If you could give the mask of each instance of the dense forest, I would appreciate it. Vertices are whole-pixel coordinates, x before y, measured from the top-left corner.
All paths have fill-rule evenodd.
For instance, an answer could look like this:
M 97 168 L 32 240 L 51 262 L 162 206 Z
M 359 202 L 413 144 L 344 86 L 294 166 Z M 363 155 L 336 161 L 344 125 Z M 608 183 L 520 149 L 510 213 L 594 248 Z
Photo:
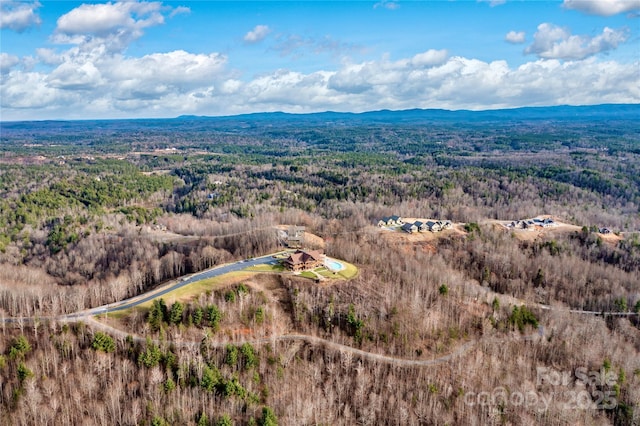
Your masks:
M 406 111 L 359 114 L 261 114 L 222 118 L 182 117 L 171 120 L 136 120 L 0 123 L 0 316 L 3 328 L 0 340 L 0 419 L 3 424 L 496 424 L 640 424 L 640 178 L 640 108 L 636 105 L 608 105 L 588 108 L 563 107 L 487 112 Z M 78 321 L 54 316 L 76 312 L 137 296 L 171 280 L 218 265 L 273 253 L 284 248 L 276 225 L 304 225 L 329 255 L 357 265 L 358 276 L 323 286 L 303 277 L 281 274 L 254 275 L 220 285 L 188 300 L 159 300 L 118 316 Z M 381 217 L 395 214 L 411 218 L 442 218 L 456 223 L 456 229 L 425 241 L 387 235 L 375 225 Z M 573 227 L 524 238 L 497 223 L 547 215 Z M 611 380 L 580 380 L 582 372 L 597 372 Z M 559 385 L 541 371 L 571 376 Z M 518 402 L 518 395 L 536 396 L 535 403 Z

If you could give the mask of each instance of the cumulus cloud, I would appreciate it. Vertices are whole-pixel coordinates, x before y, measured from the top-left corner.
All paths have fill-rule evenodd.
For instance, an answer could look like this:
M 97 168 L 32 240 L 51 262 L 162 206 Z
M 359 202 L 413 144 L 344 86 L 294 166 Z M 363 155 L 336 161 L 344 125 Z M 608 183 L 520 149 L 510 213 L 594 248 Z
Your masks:
M 222 72 L 227 61 L 226 57 L 217 53 L 209 54 L 194 54 L 181 50 L 165 53 L 159 53 L 147 55 L 140 58 L 129 58 L 117 61 L 107 68 L 108 77 L 112 84 L 114 92 L 119 99 L 134 99 L 138 98 L 157 99 L 169 93 L 183 93 L 212 85 L 214 81 Z
M 640 11 L 640 0 L 564 0 L 563 7 L 580 11 L 588 14 L 602 16 L 610 16 L 622 13 Z
M 40 55 L 49 59 L 53 63 L 60 63 L 50 72 L 19 72 L 14 70 L 6 75 L 0 86 L 3 107 L 12 110 L 36 109 L 44 111 L 58 111 L 57 117 L 81 118 L 85 115 L 101 117 L 127 116 L 137 112 L 147 116 L 160 106 L 165 110 L 192 112 L 188 107 L 198 105 L 198 98 L 209 98 L 218 92 L 213 88 L 219 83 L 229 92 L 234 91 L 234 83 L 228 77 L 225 70 L 227 58 L 219 54 L 195 54 L 179 50 L 166 53 L 156 53 L 137 58 L 128 58 L 118 54 L 108 54 L 98 57 L 88 56 L 78 49 L 72 49 L 59 55 L 47 50 L 41 50 Z M 15 63 L 14 58 L 8 58 L 7 63 Z M 66 114 L 77 113 L 75 117 Z M 2 63 L 6 60 L 3 54 Z
M 37 48 L 36 51 L 37 58 L 44 64 L 49 65 L 59 65 L 63 60 L 62 56 L 57 53 L 54 49 L 46 48 Z
M 417 54 L 412 58 L 411 63 L 412 65 L 420 67 L 431 66 L 438 65 L 445 62 L 448 56 L 448 52 L 446 49 L 440 50 L 431 49 L 425 52 Z
M 64 110 L 64 104 L 69 105 L 68 100 L 70 100 L 57 90 L 47 85 L 45 74 L 34 72 L 12 72 L 5 78 L 0 86 L 0 106 L 4 109 L 19 110 L 38 110 L 42 113 L 46 108 L 51 107 L 60 111 Z M 8 116 L 3 112 L 4 119 L 12 119 L 10 115 Z M 31 114 L 31 118 L 35 117 Z
M 361 111 L 386 108 L 393 109 L 419 108 L 478 109 L 514 107 L 528 105 L 587 104 L 609 102 L 626 102 L 637 103 L 640 99 L 640 90 L 637 86 L 637 64 L 620 64 L 613 61 L 600 63 L 593 60 L 566 62 L 555 60 L 539 60 L 511 69 L 505 61 L 486 62 L 475 59 L 454 56 L 439 65 L 417 68 L 407 59 L 393 62 L 386 59 L 355 64 L 347 64 L 335 72 L 321 71 L 305 74 L 284 70 L 253 80 L 239 91 L 243 94 L 234 103 L 241 111 L 270 110 L 301 112 L 335 109 L 350 111 Z
M 31 2 L 4 0 L 0 2 L 0 29 L 10 29 L 17 32 L 21 32 L 24 31 L 30 27 L 41 23 L 41 19 L 36 12 L 41 5 L 38 1 Z
M 176 10 L 164 6 L 159 2 L 128 2 L 122 2 L 99 4 L 83 4 L 57 19 L 57 26 L 51 41 L 60 44 L 73 44 L 91 47 L 102 46 L 112 51 L 120 51 L 124 49 L 133 41 L 142 36 L 144 28 L 163 24 L 165 18 L 163 13 L 171 13 Z
M 267 25 L 256 25 L 254 29 L 248 32 L 244 37 L 244 41 L 251 44 L 260 42 L 260 41 L 264 40 L 271 31 Z
M 506 41 L 513 44 L 520 44 L 525 42 L 525 32 L 523 31 L 518 32 L 514 31 L 509 31 L 505 36 L 505 41 Z
M 354 63 L 344 62 L 336 69 L 305 72 L 281 69 L 244 81 L 235 71 L 227 69 L 227 58 L 219 54 L 195 54 L 180 50 L 134 57 L 106 51 L 99 54 L 74 47 L 60 54 L 45 49 L 38 52 L 55 66 L 51 71 L 27 71 L 16 65 L 16 59 L 3 55 L 2 63 L 13 64 L 0 82 L 0 92 L 4 119 L 177 116 L 181 114 L 218 115 L 263 111 L 307 112 L 328 110 L 361 111 L 380 109 L 436 108 L 459 109 L 482 109 L 540 105 L 613 103 L 640 103 L 640 88 L 637 84 L 637 72 L 640 62 L 622 64 L 615 61 L 597 61 L 594 57 L 581 60 L 537 59 L 517 67 L 510 67 L 506 61 L 487 61 L 450 55 L 446 50 L 428 50 L 395 61 L 385 56 L 375 60 Z
M 117 2 L 102 4 L 83 4 L 58 19 L 52 41 L 62 44 L 73 44 L 66 49 L 38 48 L 30 62 L 38 61 L 51 69 L 33 72 L 26 57 L 22 60 L 3 53 L 1 58 L 3 78 L 1 83 L 2 105 L 14 111 L 33 109 L 52 111 L 75 111 L 79 114 L 94 116 L 113 116 L 124 112 L 153 110 L 161 104 L 165 109 L 170 105 L 178 110 L 199 105 L 197 100 L 217 92 L 214 87 L 219 84 L 227 90 L 233 90 L 233 84 L 224 84 L 230 75 L 225 68 L 228 59 L 219 53 L 195 54 L 180 50 L 128 58 L 124 53 L 129 43 L 142 35 L 144 29 L 164 22 L 165 16 L 188 12 L 188 8 L 171 8 L 158 3 Z M 22 71 L 15 69 L 18 63 L 22 63 Z
M 124 30 L 135 31 L 153 25 L 163 23 L 163 17 L 159 12 L 162 4 L 157 2 L 150 3 L 122 2 L 117 3 L 95 4 L 84 4 L 61 16 L 57 22 L 57 31 L 68 35 L 83 34 L 103 34 L 118 30 Z
M 538 26 L 537 31 L 534 35 L 534 42 L 524 50 L 526 54 L 534 54 L 541 58 L 548 59 L 556 59 L 577 60 L 615 49 L 619 45 L 625 42 L 628 38 L 628 31 L 624 29 L 616 30 L 605 27 L 602 33 L 594 37 L 579 35 L 572 35 L 569 30 L 549 23 L 543 23 Z
M 20 59 L 16 56 L 8 54 L 4 52 L 0 52 L 0 72 L 3 74 L 10 71 L 14 66 L 20 63 Z
M 435 67 L 446 63 L 448 56 L 447 50 L 437 50 L 431 49 L 425 52 L 419 53 L 410 58 L 393 61 L 384 58 L 380 61 L 373 61 L 357 64 L 347 64 L 340 70 L 332 74 L 327 81 L 328 87 L 344 93 L 362 93 L 375 87 L 399 85 L 404 81 L 417 78 Z
M 48 75 L 46 79 L 48 86 L 59 89 L 76 90 L 97 90 L 103 81 L 101 74 L 94 64 L 90 62 L 78 63 L 64 63 L 59 66 Z

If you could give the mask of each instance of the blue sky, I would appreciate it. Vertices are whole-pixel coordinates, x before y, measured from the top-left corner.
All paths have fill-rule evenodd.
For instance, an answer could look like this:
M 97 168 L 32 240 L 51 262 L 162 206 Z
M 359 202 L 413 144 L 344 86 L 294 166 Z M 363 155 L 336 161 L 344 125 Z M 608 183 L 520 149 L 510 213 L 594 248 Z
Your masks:
M 561 104 L 639 103 L 640 95 L 640 0 L 474 1 L 280 1 L 88 2 L 0 0 L 1 120 L 173 117 L 184 114 L 223 115 L 264 111 L 310 112 L 331 110 L 356 112 L 380 109 L 436 108 L 475 110 Z

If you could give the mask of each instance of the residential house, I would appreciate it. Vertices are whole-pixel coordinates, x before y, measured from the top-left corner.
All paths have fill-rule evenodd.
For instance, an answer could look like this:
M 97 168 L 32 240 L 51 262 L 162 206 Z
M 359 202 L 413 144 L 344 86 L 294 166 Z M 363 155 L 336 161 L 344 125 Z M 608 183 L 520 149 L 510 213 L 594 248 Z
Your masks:
M 313 269 L 324 265 L 324 254 L 318 250 L 298 250 L 291 254 L 288 258 L 284 260 L 284 265 L 289 269 L 293 271 L 300 271 Z
M 418 232 L 419 229 L 418 228 L 415 224 L 411 223 L 407 223 L 403 225 L 401 229 L 406 232 L 411 233 Z
M 389 217 L 384 217 L 378 221 L 378 225 L 379 227 L 388 226 L 392 226 L 391 221 L 390 223 L 391 218 Z
M 415 221 L 414 224 L 418 229 L 419 232 L 426 232 L 428 229 L 426 223 L 419 221 Z
M 390 219 L 395 222 L 396 225 L 403 225 L 404 223 L 402 218 L 396 215 L 392 216 L 391 215 Z
M 395 216 L 384 217 L 380 220 L 378 222 L 378 226 L 382 227 L 383 226 L 398 226 L 403 224 L 404 223 L 401 217 L 394 215 Z
M 426 224 L 429 231 L 434 232 L 439 232 L 441 229 L 441 224 L 437 222 L 433 221 L 427 221 Z

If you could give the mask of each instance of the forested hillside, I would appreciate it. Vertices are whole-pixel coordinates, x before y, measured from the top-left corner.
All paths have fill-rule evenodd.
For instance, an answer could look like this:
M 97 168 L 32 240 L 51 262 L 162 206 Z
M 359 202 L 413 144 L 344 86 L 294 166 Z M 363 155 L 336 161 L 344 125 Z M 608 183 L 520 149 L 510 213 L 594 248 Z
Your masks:
M 0 311 L 3 329 L 0 341 L 0 423 L 14 424 L 640 424 L 640 150 L 639 107 L 610 105 L 590 108 L 567 107 L 487 112 L 421 111 L 300 115 L 272 114 L 217 118 L 183 117 L 172 120 L 0 123 Z M 218 282 L 197 296 L 154 301 L 118 315 L 80 320 L 54 318 L 142 294 L 170 280 L 215 266 L 281 251 L 283 241 L 276 225 L 304 225 L 329 256 L 357 265 L 358 276 L 324 283 L 288 274 L 252 274 Z M 419 240 L 377 227 L 378 219 L 390 215 L 451 220 L 455 229 Z M 532 233 L 510 230 L 498 223 L 546 215 L 568 226 Z

